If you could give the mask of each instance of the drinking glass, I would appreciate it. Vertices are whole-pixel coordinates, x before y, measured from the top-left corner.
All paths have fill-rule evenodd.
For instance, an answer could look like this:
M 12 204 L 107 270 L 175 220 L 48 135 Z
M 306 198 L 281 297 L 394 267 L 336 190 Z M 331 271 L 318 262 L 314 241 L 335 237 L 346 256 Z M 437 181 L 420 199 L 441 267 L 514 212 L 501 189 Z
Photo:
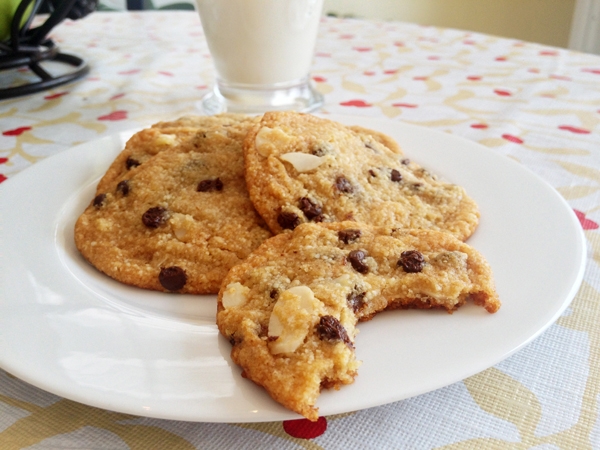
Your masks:
M 204 32 L 216 71 L 216 82 L 211 91 L 203 97 L 200 103 L 201 108 L 207 115 L 223 112 L 260 113 L 273 110 L 294 110 L 308 112 L 319 108 L 323 103 L 323 97 L 311 85 L 310 72 L 323 4 L 323 0 L 196 0 Z

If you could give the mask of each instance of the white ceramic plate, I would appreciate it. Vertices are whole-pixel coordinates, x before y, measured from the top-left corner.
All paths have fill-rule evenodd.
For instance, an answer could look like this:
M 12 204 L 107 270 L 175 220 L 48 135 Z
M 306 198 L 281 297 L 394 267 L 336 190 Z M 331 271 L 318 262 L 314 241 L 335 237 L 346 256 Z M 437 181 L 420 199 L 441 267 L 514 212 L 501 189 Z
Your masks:
M 255 422 L 298 418 L 273 401 L 263 390 L 240 376 L 240 370 L 229 358 L 230 344 L 218 334 L 215 324 L 215 296 L 197 297 L 144 291 L 119 284 L 97 272 L 80 257 L 73 243 L 73 223 L 93 196 L 97 182 L 131 133 L 84 144 L 40 162 L 0 185 L 0 367 L 37 387 L 76 401 L 119 412 L 168 419 L 213 422 Z M 386 404 L 427 392 L 458 381 L 494 365 L 531 341 L 558 318 L 573 298 L 581 282 L 585 263 L 585 241 L 578 221 L 566 202 L 549 186 L 519 164 L 477 144 L 450 135 L 389 120 L 329 116 L 343 122 L 378 129 L 396 138 L 407 156 L 450 181 L 461 184 L 481 207 L 481 224 L 468 243 L 480 250 L 492 266 L 503 306 L 495 315 L 469 304 L 452 315 L 438 311 L 395 311 L 382 313 L 371 321 L 360 325 L 356 345 L 358 357 L 364 361 L 355 383 L 338 391 L 324 391 L 317 404 L 323 416 Z

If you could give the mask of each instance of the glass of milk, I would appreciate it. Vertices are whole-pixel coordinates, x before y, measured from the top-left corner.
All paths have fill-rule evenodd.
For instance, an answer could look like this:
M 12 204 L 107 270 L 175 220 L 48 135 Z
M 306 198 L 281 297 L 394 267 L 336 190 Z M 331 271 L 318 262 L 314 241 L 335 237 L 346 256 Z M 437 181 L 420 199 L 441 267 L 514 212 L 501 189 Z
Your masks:
M 312 111 L 323 105 L 323 97 L 312 87 L 309 74 L 314 52 L 320 18 L 322 12 L 323 0 L 196 0 L 204 32 L 216 71 L 216 82 L 213 88 L 201 101 L 201 109 L 208 114 L 223 112 L 259 113 L 272 110 L 283 110 Z

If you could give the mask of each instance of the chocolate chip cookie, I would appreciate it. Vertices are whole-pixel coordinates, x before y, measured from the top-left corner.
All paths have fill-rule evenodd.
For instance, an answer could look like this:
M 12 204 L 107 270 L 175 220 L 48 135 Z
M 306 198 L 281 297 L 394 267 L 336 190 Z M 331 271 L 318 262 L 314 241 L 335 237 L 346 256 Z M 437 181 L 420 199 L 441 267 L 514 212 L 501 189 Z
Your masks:
M 244 260 L 262 241 L 272 235 L 251 204 L 245 185 L 241 138 L 237 138 L 237 148 L 227 150 L 235 144 L 225 131 L 219 134 L 216 129 L 206 131 L 206 146 L 215 150 L 211 153 L 187 150 L 177 146 L 159 151 L 115 177 L 111 182 L 102 183 L 95 197 L 75 224 L 75 243 L 82 255 L 95 267 L 109 276 L 123 283 L 143 288 L 168 292 L 203 294 L 217 293 L 221 282 L 230 268 Z M 218 146 L 225 141 L 228 145 L 227 149 Z M 174 134 L 176 140 L 180 134 Z
M 448 233 L 429 230 L 402 230 L 389 227 L 373 227 L 353 222 L 339 222 L 326 224 L 303 223 L 290 232 L 280 234 L 266 241 L 243 262 L 232 268 L 224 281 L 218 296 L 217 324 L 220 331 L 232 344 L 231 358 L 243 368 L 243 375 L 266 389 L 276 401 L 313 421 L 318 418 L 318 410 L 315 406 L 321 388 L 338 388 L 353 381 L 360 363 L 355 357 L 354 345 L 357 321 L 370 319 L 379 312 L 388 309 L 417 308 L 423 309 L 440 308 L 452 312 L 469 300 L 493 313 L 500 307 L 489 265 L 477 251 Z
M 442 181 L 422 167 L 393 150 L 380 138 L 365 139 L 365 133 L 330 120 L 293 112 L 271 112 L 264 115 L 260 123 L 254 126 L 245 140 L 246 179 L 251 199 L 260 214 L 274 233 L 290 230 L 304 222 L 334 222 L 348 220 L 376 225 L 388 225 L 396 227 L 448 231 L 463 241 L 470 236 L 478 224 L 479 214 L 477 205 L 460 186 Z
M 127 173 L 144 163 L 160 152 L 167 150 L 182 152 L 195 152 L 210 153 L 227 151 L 242 152 L 241 143 L 245 137 L 250 127 L 258 122 L 260 118 L 237 114 L 226 113 L 221 115 L 209 116 L 186 116 L 170 122 L 159 122 L 134 134 L 127 142 L 124 149 L 116 158 L 98 184 L 97 194 L 107 191 L 117 179 L 125 177 Z

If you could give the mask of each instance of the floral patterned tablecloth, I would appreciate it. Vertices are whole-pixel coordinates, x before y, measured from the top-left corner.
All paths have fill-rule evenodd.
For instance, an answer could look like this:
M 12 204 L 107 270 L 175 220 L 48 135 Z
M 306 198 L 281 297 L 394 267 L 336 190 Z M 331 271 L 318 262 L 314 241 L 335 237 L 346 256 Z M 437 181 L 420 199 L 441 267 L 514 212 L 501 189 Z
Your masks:
M 268 423 L 234 424 L 190 423 L 131 416 L 80 404 L 43 391 L 0 370 L 0 449 L 239 449 L 243 448 L 306 449 L 534 448 L 539 450 L 600 448 L 600 231 L 600 57 L 480 34 L 401 23 L 326 18 L 322 21 L 313 70 L 313 80 L 326 99 L 325 112 L 390 118 L 462 136 L 518 161 L 554 186 L 574 210 L 587 237 L 588 263 L 581 288 L 569 309 L 542 335 L 513 356 L 473 377 L 427 394 L 372 409 L 321 418 L 314 424 L 303 420 Z M 10 183 L 10 178 L 36 162 L 80 143 L 197 111 L 195 104 L 213 81 L 213 70 L 199 20 L 195 12 L 97 12 L 77 22 L 62 22 L 51 34 L 62 50 L 83 56 L 91 66 L 91 73 L 81 81 L 38 94 L 0 102 L 0 182 Z M 30 76 L 26 69 L 0 74 L 0 83 L 14 83 Z

